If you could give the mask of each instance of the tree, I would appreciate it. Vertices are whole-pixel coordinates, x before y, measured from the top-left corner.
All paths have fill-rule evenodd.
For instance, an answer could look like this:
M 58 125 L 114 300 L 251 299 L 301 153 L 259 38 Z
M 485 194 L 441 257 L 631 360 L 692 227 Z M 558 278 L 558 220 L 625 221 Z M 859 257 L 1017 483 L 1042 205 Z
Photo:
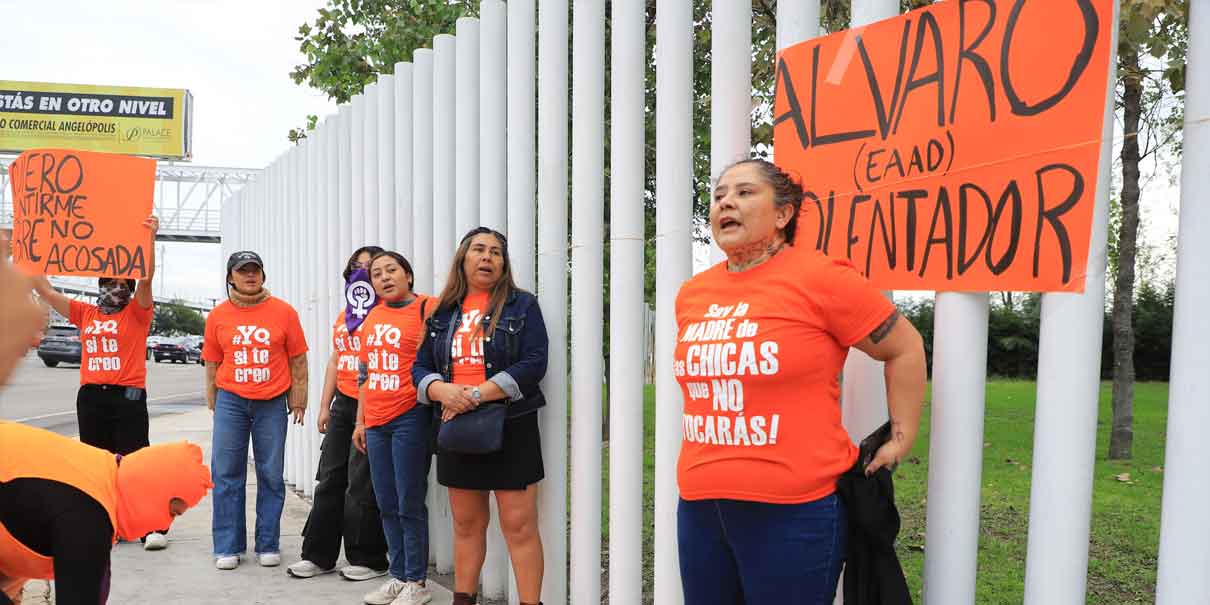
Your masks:
M 1118 100 L 1123 116 L 1123 142 L 1120 156 L 1122 183 L 1119 209 L 1115 218 L 1118 228 L 1115 250 L 1116 261 L 1112 316 L 1114 368 L 1112 418 L 1108 457 L 1112 459 L 1126 459 L 1132 456 L 1133 395 L 1135 339 L 1133 321 L 1135 274 L 1139 222 L 1140 180 L 1140 163 L 1145 157 L 1171 148 L 1179 122 L 1180 104 L 1172 102 L 1172 97 L 1183 91 L 1187 0 L 1124 0 L 1121 5 L 1118 53 L 1118 82 L 1122 92 Z M 1159 69 L 1150 69 L 1147 64 L 1167 60 Z M 1141 149 L 1140 139 L 1147 136 L 1147 149 Z
M 329 0 L 327 7 L 318 10 L 318 15 L 313 22 L 302 24 L 298 30 L 299 51 L 306 57 L 306 63 L 297 66 L 289 75 L 296 84 L 305 84 L 324 92 L 337 103 L 345 103 L 381 74 L 392 74 L 395 62 L 410 61 L 414 50 L 429 46 L 435 34 L 453 33 L 457 18 L 478 15 L 479 2 L 468 0 L 414 0 L 407 2 L 384 0 Z M 288 136 L 292 143 L 306 137 L 306 130 L 313 130 L 317 122 L 317 116 L 307 116 L 306 127 L 291 130 Z
M 152 326 L 152 334 L 167 336 L 194 335 L 200 335 L 204 333 L 205 325 L 205 320 L 201 313 L 179 303 L 170 303 L 156 304 L 154 312 Z

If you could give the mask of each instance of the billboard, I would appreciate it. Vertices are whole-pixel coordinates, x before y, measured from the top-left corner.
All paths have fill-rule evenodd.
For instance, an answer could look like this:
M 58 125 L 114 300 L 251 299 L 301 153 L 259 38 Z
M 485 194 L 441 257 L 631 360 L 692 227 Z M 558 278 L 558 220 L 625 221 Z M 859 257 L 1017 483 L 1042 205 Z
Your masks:
M 41 83 L 0 80 L 0 152 L 18 152 L 35 148 L 63 148 L 182 160 L 189 160 L 192 155 L 191 141 L 193 100 L 189 90 Z

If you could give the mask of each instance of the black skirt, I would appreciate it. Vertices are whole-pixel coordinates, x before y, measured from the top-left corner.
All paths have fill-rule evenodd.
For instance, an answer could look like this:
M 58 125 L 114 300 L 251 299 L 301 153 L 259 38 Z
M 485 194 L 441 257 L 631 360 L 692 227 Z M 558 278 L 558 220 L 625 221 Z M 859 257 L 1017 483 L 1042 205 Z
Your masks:
M 500 451 L 489 454 L 464 454 L 437 450 L 437 476 L 439 484 L 451 488 L 475 490 L 521 490 L 543 479 L 544 475 L 538 417 L 537 412 L 504 421 L 503 446 Z

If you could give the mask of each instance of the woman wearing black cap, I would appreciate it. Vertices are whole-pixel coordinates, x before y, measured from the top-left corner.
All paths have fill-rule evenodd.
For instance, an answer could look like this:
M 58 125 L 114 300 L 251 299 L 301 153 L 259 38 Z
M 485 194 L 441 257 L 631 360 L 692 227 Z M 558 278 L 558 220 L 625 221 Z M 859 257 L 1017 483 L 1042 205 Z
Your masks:
M 307 401 L 307 346 L 297 312 L 289 304 L 273 296 L 263 286 L 265 278 L 262 259 L 255 252 L 243 251 L 232 254 L 227 263 L 228 300 L 215 307 L 207 317 L 202 357 L 206 364 L 207 406 L 215 413 L 212 442 L 213 504 L 213 550 L 217 569 L 235 569 L 246 546 L 245 507 L 248 441 L 251 436 L 257 478 L 255 549 L 261 566 L 277 566 L 280 562 L 280 519 L 285 497 L 283 473 L 288 408 L 296 423 L 301 424 Z

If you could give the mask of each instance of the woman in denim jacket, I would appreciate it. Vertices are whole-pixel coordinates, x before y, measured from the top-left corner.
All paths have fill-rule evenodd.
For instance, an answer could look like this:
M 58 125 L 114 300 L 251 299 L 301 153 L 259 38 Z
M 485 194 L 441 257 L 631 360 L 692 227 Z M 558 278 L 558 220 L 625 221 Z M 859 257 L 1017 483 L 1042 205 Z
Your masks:
M 455 605 L 475 604 L 486 547 L 486 530 L 490 518 L 488 493 L 495 491 L 501 529 L 514 567 L 521 604 L 539 604 L 543 572 L 543 551 L 538 531 L 536 483 L 544 477 L 537 410 L 546 404 L 539 386 L 547 368 L 548 337 L 535 295 L 517 288 L 512 277 L 504 235 L 481 226 L 469 232 L 460 243 L 443 292 L 431 318 L 412 370 L 419 402 L 433 405 L 442 423 L 490 401 L 508 404 L 501 450 L 488 454 L 464 454 L 437 449 L 438 482 L 449 489 L 454 532 Z

